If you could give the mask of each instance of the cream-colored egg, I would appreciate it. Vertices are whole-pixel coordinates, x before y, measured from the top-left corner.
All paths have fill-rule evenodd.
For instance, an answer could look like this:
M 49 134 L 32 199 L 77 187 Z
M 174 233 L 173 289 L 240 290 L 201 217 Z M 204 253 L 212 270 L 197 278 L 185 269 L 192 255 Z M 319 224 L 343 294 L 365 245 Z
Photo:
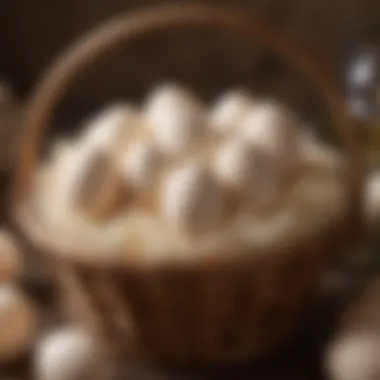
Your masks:
M 13 280 L 19 278 L 23 274 L 24 268 L 24 261 L 22 255 L 21 247 L 15 238 L 9 231 L 5 230 L 0 230 L 0 282 L 8 281 Z
M 196 108 L 197 109 L 202 108 L 200 103 L 192 93 L 183 87 L 177 84 L 171 83 L 168 83 L 159 85 L 153 89 L 148 95 L 146 99 L 145 106 L 145 112 L 148 114 L 154 114 L 155 110 L 166 107 L 170 106 L 174 108 L 177 106 L 186 107 Z
M 82 137 L 82 142 L 87 145 L 87 144 L 98 147 L 111 148 L 121 139 L 125 138 L 129 133 L 133 132 L 137 125 L 139 120 L 138 113 L 131 104 L 118 103 L 110 106 L 102 110 L 99 114 L 94 116 L 85 126 Z
M 61 183 L 57 184 L 60 197 L 61 208 L 64 213 L 66 207 L 80 209 L 92 215 L 101 217 L 108 214 L 112 209 L 118 198 L 121 192 L 121 182 L 111 164 L 111 159 L 102 149 L 91 146 L 86 146 L 76 150 L 71 159 L 71 162 L 67 162 L 65 167 L 62 168 L 59 175 Z
M 99 350 L 95 340 L 91 334 L 87 331 L 76 327 L 64 327 L 54 331 L 47 335 L 41 338 L 36 347 L 34 355 L 34 366 L 35 378 L 39 380 L 81 380 L 94 375 L 94 370 L 99 359 Z
M 162 150 L 170 154 L 177 154 L 186 151 L 190 148 L 198 141 L 204 131 L 205 123 L 204 119 L 205 115 L 199 102 L 193 98 L 191 94 L 176 86 L 163 86 L 155 90 L 148 99 L 145 110 L 145 116 L 156 140 Z
M 11 361 L 16 359 L 27 351 L 33 343 L 37 333 L 39 321 L 37 309 L 27 297 L 16 287 L 10 284 L 4 284 L 0 285 L 0 361 Z
M 255 183 L 255 181 L 259 181 L 260 177 L 260 171 L 262 170 L 263 158 L 255 149 L 250 142 L 239 138 L 236 138 L 226 143 L 216 152 L 214 159 L 214 168 L 216 176 L 221 183 L 235 189 L 242 190 L 246 189 L 250 190 Z
M 380 330 L 369 333 L 355 332 L 349 335 L 337 336 L 335 341 L 326 349 L 324 366 L 326 374 L 330 380 L 374 380 L 380 378 Z
M 262 211 L 270 209 L 276 206 L 282 190 L 282 179 L 279 175 L 280 171 L 272 157 L 259 150 L 248 141 L 241 138 L 236 138 L 231 141 L 224 144 L 215 154 L 213 167 L 219 182 L 228 189 L 238 195 L 242 205 Z
M 161 152 L 154 144 L 143 141 L 136 141 L 131 143 L 126 152 L 121 156 L 121 167 L 122 175 L 128 186 L 130 186 L 136 190 L 142 190 L 144 191 L 150 188 L 154 183 L 159 172 L 163 158 Z
M 209 117 L 210 129 L 219 134 L 223 134 L 228 133 L 237 129 L 240 123 L 251 109 L 254 105 L 254 100 L 250 95 L 242 91 L 232 91 L 222 95 L 216 102 L 211 110 Z
M 100 217 L 107 215 L 115 203 L 122 190 L 121 182 L 116 174 L 116 170 L 111 163 L 112 159 L 111 154 L 104 146 L 90 143 L 82 143 L 77 141 L 71 142 L 63 140 L 57 142 L 52 152 L 52 156 L 46 167 L 40 172 L 40 189 L 38 198 L 41 204 L 42 210 L 47 220 L 58 222 L 70 221 L 74 213 L 79 210 L 93 216 Z
M 216 225 L 220 220 L 223 209 L 223 201 L 218 183 L 209 171 L 200 164 L 196 163 L 190 163 L 172 171 L 168 176 L 163 186 L 162 203 L 162 214 L 164 218 L 174 225 L 191 232 L 193 231 L 206 230 Z
M 380 172 L 375 172 L 368 177 L 365 185 L 364 198 L 364 213 L 366 221 L 371 224 L 379 220 L 380 218 Z
M 55 185 L 62 197 L 62 201 L 66 204 L 75 204 L 79 198 L 86 198 L 85 194 L 87 187 L 86 175 L 93 168 L 96 173 L 100 173 L 100 169 L 95 164 L 99 164 L 98 160 L 100 157 L 104 159 L 104 153 L 95 148 L 86 146 L 88 147 L 82 147 L 77 149 L 70 154 L 58 169 L 61 170 L 58 177 L 60 182 Z
M 283 159 L 289 155 L 294 153 L 298 149 L 297 144 L 298 141 L 297 136 L 295 119 L 286 108 L 280 106 L 274 103 L 264 102 L 253 107 L 243 120 L 240 131 L 241 135 L 266 152 L 273 154 Z
M 380 378 L 380 309 L 379 305 L 380 293 L 380 280 L 377 278 L 366 287 L 361 295 L 350 303 L 347 309 L 339 320 L 336 333 L 332 340 L 327 345 L 324 357 L 324 365 L 326 372 L 330 379 L 335 380 L 370 380 Z

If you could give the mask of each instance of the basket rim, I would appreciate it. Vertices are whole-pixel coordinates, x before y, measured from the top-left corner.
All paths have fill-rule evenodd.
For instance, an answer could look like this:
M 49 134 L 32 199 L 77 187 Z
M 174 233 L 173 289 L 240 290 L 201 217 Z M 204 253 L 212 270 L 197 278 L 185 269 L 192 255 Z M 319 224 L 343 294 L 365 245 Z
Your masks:
M 26 239 L 30 241 L 45 258 L 57 259 L 63 262 L 75 264 L 88 268 L 109 269 L 152 269 L 173 267 L 178 268 L 184 267 L 188 269 L 205 266 L 216 267 L 220 265 L 246 265 L 247 261 L 252 262 L 259 262 L 268 257 L 275 258 L 286 256 L 303 249 L 303 247 L 312 246 L 315 240 L 326 239 L 328 235 L 337 230 L 350 228 L 348 210 L 339 218 L 334 218 L 312 233 L 307 235 L 303 238 L 290 239 L 284 243 L 283 241 L 275 248 L 258 250 L 246 245 L 233 245 L 220 249 L 216 253 L 214 249 L 188 256 L 172 254 L 154 255 L 125 254 L 126 248 L 115 250 L 105 250 L 94 245 L 89 245 L 87 240 L 82 243 L 73 239 L 64 239 L 63 235 L 58 236 L 62 231 L 50 230 L 46 224 L 41 223 L 30 204 L 24 202 L 17 207 L 14 218 Z M 350 232 L 345 235 L 351 237 Z M 346 244 L 343 241 L 340 245 Z M 231 250 L 235 251 L 231 255 Z

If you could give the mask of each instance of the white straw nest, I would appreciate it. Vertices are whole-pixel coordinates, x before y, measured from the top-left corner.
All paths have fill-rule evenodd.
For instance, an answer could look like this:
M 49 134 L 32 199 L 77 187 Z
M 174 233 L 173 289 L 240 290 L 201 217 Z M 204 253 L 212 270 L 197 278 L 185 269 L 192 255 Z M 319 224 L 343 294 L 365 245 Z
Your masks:
M 176 85 L 163 85 L 151 92 L 140 110 L 133 106 L 121 103 L 108 108 L 88 124 L 80 139 L 55 155 L 66 157 L 56 160 L 56 167 L 52 166 L 52 177 L 55 177 L 46 193 L 62 212 L 66 205 L 74 211 L 83 210 L 87 216 L 96 215 L 104 222 L 115 214 L 139 207 L 156 214 L 164 223 L 185 232 L 216 230 L 230 212 L 231 195 L 238 206 L 234 210 L 249 209 L 255 213 L 254 205 L 267 204 L 280 205 L 285 192 L 305 174 L 300 169 L 307 165 L 319 168 L 318 176 L 338 166 L 340 156 L 326 155 L 318 142 L 308 143 L 314 150 L 307 155 L 306 144 L 299 129 L 299 122 L 289 110 L 274 102 L 259 100 L 242 91 L 231 91 L 219 97 L 209 110 L 190 92 Z M 54 199 L 53 192 L 61 194 Z

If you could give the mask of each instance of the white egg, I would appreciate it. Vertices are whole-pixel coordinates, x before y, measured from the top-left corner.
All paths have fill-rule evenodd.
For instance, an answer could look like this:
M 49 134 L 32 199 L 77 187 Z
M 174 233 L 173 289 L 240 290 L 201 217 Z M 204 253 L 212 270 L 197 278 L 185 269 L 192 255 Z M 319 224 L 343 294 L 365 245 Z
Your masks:
M 247 93 L 240 91 L 233 91 L 222 95 L 216 102 L 211 110 L 209 118 L 210 128 L 217 133 L 224 134 L 235 130 L 251 108 L 254 106 L 254 101 Z
M 0 282 L 8 281 L 19 278 L 23 274 L 24 268 L 24 260 L 23 260 L 21 248 L 15 238 L 10 232 L 5 230 L 1 230 L 0 233 Z
M 87 174 L 93 170 L 94 172 L 99 173 L 101 168 L 98 165 L 100 160 L 104 161 L 104 153 L 95 148 L 86 146 L 86 148 L 82 147 L 73 151 L 70 155 L 60 167 L 59 182 L 57 187 L 59 192 L 62 196 L 62 201 L 66 204 L 74 205 L 79 199 L 86 198 L 86 195 L 88 187 Z
M 123 178 L 125 179 L 128 185 L 136 189 L 145 190 L 152 186 L 160 169 L 162 158 L 161 151 L 151 143 L 143 141 L 132 142 L 121 159 L 121 169 Z
M 3 283 L 0 287 L 0 361 L 11 361 L 26 353 L 33 343 L 37 332 L 39 321 L 37 310 L 31 302 L 19 289 L 12 285 Z
M 379 219 L 380 219 L 380 172 L 376 172 L 371 175 L 367 178 L 367 182 L 365 186 L 364 201 L 364 213 L 366 220 L 370 223 L 372 223 Z
M 332 343 L 326 348 L 324 367 L 328 378 L 332 380 L 374 380 L 380 378 L 380 330 L 369 332 L 354 332 L 340 336 L 338 335 Z
M 50 162 L 44 170 L 40 171 L 39 181 L 40 189 L 38 198 L 45 216 L 49 221 L 58 222 L 70 222 L 73 215 L 78 212 L 84 212 L 88 215 L 102 218 L 109 214 L 122 191 L 122 184 L 112 164 L 112 156 L 100 146 L 88 144 L 64 144 L 56 147 L 54 161 Z
M 101 111 L 101 112 L 90 120 L 85 127 L 83 134 L 82 141 L 86 146 L 87 144 L 98 147 L 111 148 L 122 138 L 133 131 L 137 125 L 138 121 L 138 115 L 136 110 L 129 104 L 118 103 L 110 106 Z
M 264 103 L 256 105 L 247 115 L 242 123 L 240 132 L 242 136 L 246 138 L 254 144 L 264 150 L 265 152 L 273 154 L 283 159 L 286 155 L 294 154 L 297 147 L 297 141 L 296 122 L 292 115 L 284 108 L 279 106 L 274 103 Z
M 269 206 L 275 206 L 283 188 L 283 180 L 273 158 L 258 150 L 248 141 L 240 138 L 236 138 L 231 141 L 224 144 L 215 154 L 213 167 L 218 181 L 229 190 L 239 195 L 241 201 L 244 205 L 258 209 L 268 209 Z
M 153 132 L 154 137 L 162 149 L 169 154 L 177 154 L 192 147 L 198 140 L 202 134 L 205 125 L 203 109 L 199 103 L 189 94 L 186 91 L 175 86 L 167 86 L 156 89 L 148 100 L 145 111 L 145 115 L 148 123 Z
M 370 380 L 380 378 L 380 309 L 379 305 L 380 293 L 380 278 L 376 277 L 372 282 L 367 285 L 362 294 L 352 301 L 339 319 L 335 336 L 328 344 L 325 351 L 324 360 L 324 367 L 330 379 L 337 380 Z
M 201 108 L 200 104 L 193 94 L 184 88 L 176 84 L 170 83 L 166 83 L 158 86 L 153 89 L 147 97 L 145 105 L 145 109 L 148 114 L 151 112 L 154 113 L 155 110 L 161 108 L 165 108 L 169 106 L 174 107 L 178 106 L 187 107 Z
M 221 217 L 223 206 L 223 202 L 219 186 L 209 171 L 201 165 L 197 163 L 190 163 L 172 171 L 164 184 L 162 202 L 161 206 L 163 215 L 167 220 L 180 228 L 190 231 L 201 230 L 211 228 L 219 222 Z
M 113 208 L 121 191 L 121 184 L 115 171 L 112 167 L 110 158 L 102 149 L 91 146 L 83 147 L 83 146 L 76 150 L 72 157 L 61 170 L 59 174 L 59 181 L 57 191 L 59 195 L 60 208 L 63 213 L 67 213 L 67 207 L 69 210 L 80 209 L 94 216 L 101 217 L 108 214 Z
M 240 190 L 250 190 L 255 183 L 260 180 L 260 173 L 263 169 L 263 158 L 248 141 L 236 138 L 235 139 L 224 144 L 216 153 L 214 159 L 214 167 L 215 173 L 219 181 L 229 187 Z
M 34 366 L 35 378 L 39 380 L 81 380 L 87 377 L 91 378 L 91 374 L 94 370 L 99 359 L 99 351 L 95 340 L 88 331 L 75 327 L 63 327 L 52 332 L 48 335 L 44 337 L 38 342 L 34 355 Z

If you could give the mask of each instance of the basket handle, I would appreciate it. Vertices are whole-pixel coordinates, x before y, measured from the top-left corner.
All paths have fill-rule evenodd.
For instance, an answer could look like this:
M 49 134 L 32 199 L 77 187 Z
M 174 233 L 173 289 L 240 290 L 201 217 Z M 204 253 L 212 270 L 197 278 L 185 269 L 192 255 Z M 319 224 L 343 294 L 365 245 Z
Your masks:
M 279 33 L 274 31 L 251 13 L 214 6 L 195 4 L 182 4 L 162 7 L 156 7 L 134 13 L 125 14 L 105 24 L 82 38 L 57 60 L 37 87 L 26 110 L 24 132 L 18 164 L 16 169 L 12 192 L 12 199 L 16 204 L 20 202 L 29 190 L 36 170 L 38 157 L 46 127 L 53 112 L 76 78 L 97 59 L 119 45 L 171 27 L 196 26 L 206 26 L 229 31 L 247 38 L 252 42 L 261 44 L 284 58 L 307 77 L 320 92 L 329 111 L 340 137 L 349 153 L 350 169 L 348 185 L 350 192 L 350 205 L 352 205 L 352 220 L 360 218 L 361 199 L 364 170 L 364 141 L 361 130 L 351 121 L 346 113 L 344 97 L 340 92 L 340 87 L 335 82 L 328 69 L 322 65 L 317 64 L 313 58 Z

